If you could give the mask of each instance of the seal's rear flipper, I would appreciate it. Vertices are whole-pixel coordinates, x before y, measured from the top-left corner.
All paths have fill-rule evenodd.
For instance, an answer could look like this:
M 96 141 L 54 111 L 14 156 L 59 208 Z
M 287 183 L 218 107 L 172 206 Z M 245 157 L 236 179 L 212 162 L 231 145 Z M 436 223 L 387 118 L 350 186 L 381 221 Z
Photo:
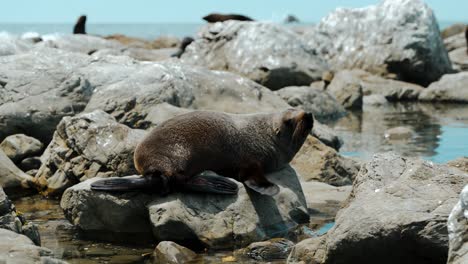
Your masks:
M 185 183 L 180 185 L 181 189 L 183 190 L 208 193 L 225 194 L 232 195 L 237 194 L 238 190 L 237 184 L 225 177 L 212 175 L 197 175 Z
M 267 186 L 262 186 L 258 185 L 255 181 L 249 179 L 244 182 L 246 186 L 255 191 L 259 193 L 264 195 L 273 196 L 279 193 L 280 189 L 276 184 L 271 183 L 271 185 Z
M 127 191 L 136 190 L 147 189 L 151 187 L 151 182 L 145 177 L 141 177 L 137 178 L 111 178 L 99 180 L 91 184 L 91 189 L 99 191 Z

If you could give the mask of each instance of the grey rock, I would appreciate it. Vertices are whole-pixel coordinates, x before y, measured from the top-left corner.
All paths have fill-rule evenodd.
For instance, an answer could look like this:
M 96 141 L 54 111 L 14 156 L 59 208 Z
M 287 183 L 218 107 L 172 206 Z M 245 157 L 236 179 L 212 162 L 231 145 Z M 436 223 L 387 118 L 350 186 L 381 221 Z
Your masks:
M 301 184 L 307 203 L 309 210 L 315 213 L 326 216 L 334 217 L 349 196 L 351 192 L 352 186 L 343 186 L 337 187 L 321 182 L 308 181 L 310 182 L 301 182 Z
M 466 185 L 460 194 L 460 199 L 455 206 L 449 216 L 448 220 L 449 244 L 450 242 L 449 251 L 449 255 L 447 263 L 452 264 L 460 264 L 468 262 L 468 197 L 468 185 Z
M 377 259 L 382 263 L 442 263 L 447 260 L 448 244 L 448 235 L 446 225 L 447 218 L 453 206 L 457 202 L 459 193 L 468 182 L 468 174 L 447 166 L 434 164 L 417 158 L 403 158 L 391 153 L 374 155 L 373 160 L 363 166 L 354 182 L 351 196 L 347 203 L 338 213 L 335 219 L 335 226 L 327 233 L 326 244 L 325 263 L 349 263 L 350 261 L 362 263 L 372 263 Z
M 315 50 L 308 47 L 298 34 L 286 27 L 270 23 L 254 22 L 227 21 L 207 25 L 198 33 L 199 37 L 189 45 L 181 58 L 183 62 L 206 67 L 210 69 L 224 70 L 240 74 L 261 84 L 273 90 L 288 86 L 309 85 L 312 81 L 319 80 L 323 72 L 328 69 L 326 62 L 316 55 Z
M 384 137 L 389 140 L 406 140 L 410 139 L 414 136 L 414 132 L 412 129 L 412 128 L 404 126 L 397 126 L 399 127 L 394 127 L 389 129 L 385 132 Z
M 157 246 L 153 254 L 151 263 L 158 264 L 183 264 L 191 261 L 197 256 L 195 252 L 187 248 L 170 241 L 161 241 Z
M 38 140 L 32 137 L 27 136 L 23 134 L 12 135 L 7 137 L 0 143 L 0 147 L 3 151 L 12 161 L 17 163 L 24 159 L 24 158 L 29 157 L 40 154 L 43 147 L 43 144 Z
M 5 56 L 12 55 L 25 52 L 31 49 L 34 46 L 30 42 L 13 35 L 4 32 L 0 32 L 0 56 Z
M 351 159 L 343 157 L 337 153 L 334 149 L 325 145 L 314 137 L 308 136 L 304 144 L 291 162 L 291 166 L 295 169 L 300 177 L 304 181 L 319 181 L 336 186 L 351 185 L 359 170 L 360 164 Z
M 313 113 L 315 118 L 321 122 L 331 121 L 338 119 L 346 114 L 346 111 L 338 101 L 326 91 L 307 86 L 302 86 L 300 87 L 294 86 L 282 88 L 274 93 L 278 94 L 282 98 L 290 105 L 294 107 L 298 107 L 304 109 L 305 111 Z
M 62 193 L 67 187 L 84 180 L 95 177 L 118 176 L 130 175 L 136 173 L 133 164 L 133 152 L 138 142 L 142 140 L 146 132 L 142 130 L 132 129 L 118 122 L 110 115 L 100 110 L 85 113 L 72 117 L 65 117 L 59 124 L 51 142 L 40 159 L 44 162 L 35 177 L 35 183 L 44 195 L 54 195 Z
M 359 81 L 354 78 L 348 79 L 343 72 L 339 72 L 342 73 L 336 75 L 328 86 L 326 91 L 336 98 L 337 101 L 344 107 L 348 109 L 362 109 L 363 101 L 363 89 Z
M 467 173 L 468 173 L 468 158 L 466 155 L 465 157 L 461 157 L 455 160 L 454 160 L 447 162 L 447 165 L 458 168 L 459 169 Z
M 276 238 L 269 240 L 260 242 L 256 242 L 252 243 L 243 250 L 243 254 L 244 254 L 253 259 L 259 261 L 272 261 L 277 260 L 286 259 L 294 246 L 293 242 L 283 238 Z
M 459 72 L 461 73 L 449 74 L 445 75 L 438 81 L 433 83 L 427 88 L 422 91 L 419 96 L 419 100 L 424 101 L 441 102 L 445 102 L 464 103 L 468 102 L 468 72 Z
M 0 148 L 0 187 L 7 188 L 19 188 L 17 187 L 29 188 L 29 187 L 33 181 L 33 177 L 30 176 L 25 173 L 16 166 Z
M 464 32 L 457 34 L 452 36 L 445 39 L 444 40 L 444 44 L 448 52 L 450 52 L 457 49 L 464 48 L 466 49 L 466 45 L 467 45 L 465 36 Z
M 170 59 L 172 54 L 178 50 L 176 48 L 154 49 L 149 49 L 133 47 L 128 47 L 120 49 L 102 49 L 92 54 L 94 58 L 95 57 L 101 58 L 109 55 L 118 56 L 127 56 L 137 60 L 144 61 L 161 61 Z
M 384 0 L 378 4 L 369 7 L 352 9 L 339 8 L 321 20 L 315 29 L 303 35 L 311 47 L 315 47 L 318 53 L 325 57 L 333 70 L 358 68 L 380 75 L 395 75 L 401 80 L 426 85 L 439 79 L 442 75 L 451 71 L 451 64 L 441 38 L 437 21 L 432 10 L 421 0 L 410 1 L 406 0 Z
M 22 226 L 22 233 L 26 236 L 32 240 L 35 245 L 40 246 L 41 244 L 41 240 L 39 231 L 38 226 L 30 222 Z
M 445 39 L 458 34 L 463 33 L 463 35 L 467 26 L 468 25 L 461 23 L 458 23 L 451 25 L 446 28 L 442 30 L 441 35 L 443 39 Z
M 466 45 L 465 46 L 454 50 L 450 52 L 449 51 L 449 56 L 452 63 L 453 69 L 457 71 L 468 71 L 468 54 L 467 50 Z
M 268 175 L 269 179 L 280 186 L 280 193 L 273 197 L 263 196 L 251 191 L 247 191 L 242 184 L 238 183 L 239 191 L 237 195 L 221 195 L 197 193 L 174 193 L 164 197 L 137 192 L 121 193 L 122 194 L 90 191 L 90 184 L 98 178 L 88 180 L 67 189 L 62 196 L 61 205 L 66 217 L 73 224 L 88 232 L 100 232 L 152 234 L 157 241 L 172 241 L 185 245 L 191 242 L 197 242 L 208 248 L 221 249 L 245 246 L 253 242 L 283 235 L 300 223 L 308 222 L 309 218 L 304 197 L 297 176 L 292 168 L 288 167 L 281 171 Z
M 11 202 L 1 187 L 0 188 L 0 228 L 7 229 L 8 229 L 15 232 L 20 233 L 22 232 L 22 224 L 20 220 L 17 216 L 14 205 Z
M 42 36 L 43 42 L 36 45 L 37 47 L 42 48 L 42 47 L 55 48 L 67 51 L 88 54 L 94 51 L 102 49 L 117 49 L 125 47 L 118 42 L 113 40 L 109 40 L 96 36 L 84 34 L 52 34 Z
M 388 101 L 385 97 L 385 96 L 378 94 L 374 94 L 372 95 L 364 96 L 363 99 L 363 105 L 374 106 L 379 106 L 384 105 L 388 103 Z
M 322 124 L 318 122 L 314 122 L 314 126 L 312 130 L 312 135 L 321 141 L 326 145 L 338 151 L 343 144 L 343 140 L 339 137 L 335 131 L 326 125 Z
M 323 260 L 325 256 L 326 248 L 325 241 L 325 237 L 321 236 L 323 237 L 319 237 L 309 238 L 301 241 L 294 246 L 289 255 L 287 261 L 288 264 L 320 264 L 324 263 Z

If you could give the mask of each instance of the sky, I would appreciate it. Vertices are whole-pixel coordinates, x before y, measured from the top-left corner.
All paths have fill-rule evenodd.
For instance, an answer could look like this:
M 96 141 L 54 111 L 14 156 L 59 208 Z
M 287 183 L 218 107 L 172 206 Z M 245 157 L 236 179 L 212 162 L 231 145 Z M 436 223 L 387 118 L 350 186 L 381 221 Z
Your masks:
M 0 18 L 0 23 L 74 23 L 78 16 L 85 13 L 88 17 L 88 23 L 161 23 L 166 22 L 199 23 L 204 15 L 214 12 L 227 13 L 238 13 L 246 15 L 258 20 L 282 21 L 287 14 L 295 14 L 302 22 L 316 22 L 333 10 L 338 7 L 362 7 L 380 2 L 376 0 L 256 0 L 129 0 L 77 0 L 73 1 L 61 0 L 0 0 L 2 11 Z M 435 12 L 438 21 L 448 21 L 453 22 L 468 21 L 468 0 L 427 0 L 425 1 Z

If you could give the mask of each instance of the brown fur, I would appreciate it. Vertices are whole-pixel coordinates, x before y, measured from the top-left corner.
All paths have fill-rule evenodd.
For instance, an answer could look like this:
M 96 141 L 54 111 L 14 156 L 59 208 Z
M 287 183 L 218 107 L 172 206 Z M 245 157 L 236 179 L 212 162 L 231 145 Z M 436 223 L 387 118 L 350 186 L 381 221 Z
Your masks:
M 251 18 L 246 16 L 235 14 L 226 14 L 212 13 L 202 18 L 209 23 L 222 22 L 229 20 L 246 21 L 255 21 Z
M 81 15 L 83 16 L 80 16 L 75 25 L 73 30 L 73 34 L 86 34 L 85 26 L 86 24 L 86 19 L 87 19 L 86 15 Z
M 175 186 L 187 183 L 192 177 L 206 170 L 214 171 L 220 175 L 233 178 L 257 186 L 267 187 L 273 184 L 265 178 L 265 174 L 279 169 L 289 163 L 303 144 L 313 125 L 312 115 L 300 110 L 291 109 L 280 113 L 240 115 L 206 111 L 196 111 L 181 115 L 164 122 L 152 130 L 146 138 L 137 146 L 134 156 L 135 168 L 146 177 L 162 177 L 161 181 L 165 186 L 163 191 L 169 192 Z
M 465 32 L 465 36 L 467 48 L 467 55 L 468 53 L 468 26 L 466 26 Z

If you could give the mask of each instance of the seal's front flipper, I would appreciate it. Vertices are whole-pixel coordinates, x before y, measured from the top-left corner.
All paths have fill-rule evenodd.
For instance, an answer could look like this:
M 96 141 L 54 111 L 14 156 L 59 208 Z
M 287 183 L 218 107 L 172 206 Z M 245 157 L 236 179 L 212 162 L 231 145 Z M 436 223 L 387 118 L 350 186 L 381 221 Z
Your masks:
M 151 188 L 151 182 L 147 177 L 143 177 L 133 178 L 111 178 L 99 180 L 95 182 L 91 183 L 91 189 L 99 191 L 126 191 L 146 189 Z
M 232 195 L 237 194 L 238 190 L 237 184 L 225 177 L 214 175 L 201 174 L 194 177 L 184 183 L 179 185 L 182 190 L 188 191 L 203 192 L 208 193 L 225 194 Z

